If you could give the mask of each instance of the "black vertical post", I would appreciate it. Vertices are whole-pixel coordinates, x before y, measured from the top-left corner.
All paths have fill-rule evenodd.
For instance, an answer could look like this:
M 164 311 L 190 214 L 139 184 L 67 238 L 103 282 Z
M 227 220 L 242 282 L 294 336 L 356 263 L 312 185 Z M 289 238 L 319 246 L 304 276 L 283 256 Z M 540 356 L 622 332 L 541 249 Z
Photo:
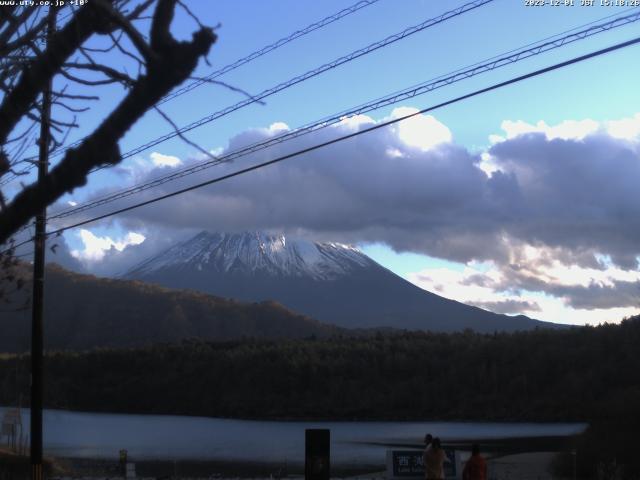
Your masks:
M 43 458 L 43 436 L 42 421 L 43 399 L 43 304 L 46 231 L 46 206 L 36 215 L 35 236 L 35 245 L 33 271 L 32 317 L 31 362 L 31 394 L 30 417 L 30 455 L 32 471 L 32 480 L 43 480 L 42 462 Z M 48 156 L 50 141 L 50 120 L 52 79 L 43 90 L 39 146 L 38 183 L 43 182 L 48 170 Z M 56 16 L 54 6 L 49 6 L 48 19 L 47 44 L 55 29 L 56 23 Z
M 330 476 L 330 429 L 307 429 L 305 432 L 305 480 L 329 480 Z

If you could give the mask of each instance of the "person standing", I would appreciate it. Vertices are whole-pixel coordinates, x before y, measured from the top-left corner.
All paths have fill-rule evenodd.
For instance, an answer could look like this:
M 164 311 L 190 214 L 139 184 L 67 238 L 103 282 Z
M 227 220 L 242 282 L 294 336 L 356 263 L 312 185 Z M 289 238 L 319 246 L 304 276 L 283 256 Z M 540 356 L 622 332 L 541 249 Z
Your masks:
M 433 440 L 429 448 L 425 450 L 424 458 L 425 474 L 426 480 L 440 480 L 444 479 L 444 470 L 443 466 L 445 461 L 449 461 L 444 451 L 441 447 L 440 439 L 436 436 Z
M 478 444 L 472 444 L 472 455 L 466 463 L 463 472 L 463 480 L 487 480 L 487 465 L 485 459 L 480 455 L 479 446 Z
M 433 438 L 431 434 L 427 433 L 424 438 L 425 448 L 423 452 L 423 464 L 425 467 L 425 478 L 426 476 L 426 456 L 428 451 L 430 450 Z

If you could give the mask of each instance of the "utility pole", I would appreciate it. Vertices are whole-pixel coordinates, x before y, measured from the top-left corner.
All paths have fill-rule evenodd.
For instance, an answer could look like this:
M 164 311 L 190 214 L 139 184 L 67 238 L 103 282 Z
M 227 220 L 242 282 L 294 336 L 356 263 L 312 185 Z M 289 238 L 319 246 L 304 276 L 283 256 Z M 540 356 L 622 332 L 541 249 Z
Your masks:
M 30 457 L 32 470 L 31 475 L 32 480 L 43 480 L 43 436 L 42 421 L 43 399 L 43 309 L 44 281 L 45 248 L 46 240 L 46 206 L 36 215 L 32 305 L 31 375 L 30 435 Z M 48 157 L 50 141 L 51 98 L 52 86 L 52 78 L 43 91 L 39 146 L 38 177 L 38 183 L 43 182 L 48 170 Z M 47 46 L 56 27 L 56 14 L 54 6 L 50 6 L 48 11 Z

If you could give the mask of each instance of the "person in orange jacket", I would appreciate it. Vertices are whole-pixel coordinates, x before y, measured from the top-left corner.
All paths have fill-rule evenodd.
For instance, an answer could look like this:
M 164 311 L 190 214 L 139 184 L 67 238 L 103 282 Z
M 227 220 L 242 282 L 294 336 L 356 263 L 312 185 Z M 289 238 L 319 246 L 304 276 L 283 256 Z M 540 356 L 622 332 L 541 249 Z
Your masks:
M 479 446 L 478 444 L 472 444 L 472 455 L 466 463 L 463 472 L 463 480 L 487 480 L 487 465 L 485 459 L 480 455 Z

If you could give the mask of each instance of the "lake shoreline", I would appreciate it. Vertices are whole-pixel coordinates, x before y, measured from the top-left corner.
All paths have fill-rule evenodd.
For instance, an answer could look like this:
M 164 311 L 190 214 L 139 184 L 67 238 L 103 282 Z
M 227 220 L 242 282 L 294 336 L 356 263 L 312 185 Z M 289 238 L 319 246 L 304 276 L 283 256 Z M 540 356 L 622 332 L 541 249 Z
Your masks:
M 222 460 L 160 460 L 145 459 L 135 463 L 137 477 L 208 478 L 279 478 L 304 475 L 304 458 L 299 462 L 273 462 Z M 60 469 L 58 475 L 63 476 L 67 475 L 75 477 L 92 476 L 116 477 L 120 472 L 120 464 L 114 460 L 60 457 L 54 460 Z M 346 465 L 332 466 L 331 471 L 332 477 L 351 477 L 382 472 L 385 468 L 384 463 L 367 465 Z
M 473 443 L 479 443 L 486 456 L 496 459 L 535 452 L 571 452 L 575 447 L 576 441 L 589 425 L 569 423 L 430 422 L 290 422 L 256 421 L 174 416 L 108 414 L 44 410 L 43 421 L 45 454 L 74 475 L 83 476 L 83 472 L 111 477 L 119 475 L 119 451 L 127 450 L 128 460 L 139 466 L 139 475 L 153 477 L 173 475 L 175 470 L 184 477 L 235 476 L 262 478 L 302 474 L 305 455 L 305 430 L 310 429 L 329 429 L 331 441 L 331 462 L 335 476 L 345 477 L 379 472 L 384 469 L 387 450 L 422 449 L 424 435 L 428 433 L 441 438 L 443 445 L 467 453 Z M 26 433 L 29 428 L 29 410 L 22 410 L 22 428 Z
M 260 461 L 209 459 L 187 459 L 145 458 L 143 459 L 129 459 L 135 463 L 137 475 L 141 477 L 206 478 L 278 478 L 290 476 L 296 477 L 304 475 L 304 458 L 295 461 Z M 459 441 L 453 440 L 447 442 L 442 446 L 469 453 L 472 443 L 480 443 L 483 455 L 494 468 L 500 469 L 507 465 L 512 472 L 521 464 L 528 464 L 533 460 L 541 464 L 537 468 L 549 468 L 556 456 L 569 453 L 574 448 L 578 435 L 567 437 L 537 437 L 477 439 L 472 442 L 467 440 Z M 60 475 L 83 476 L 117 476 L 121 470 L 117 459 L 101 458 L 56 457 L 52 459 L 60 470 Z M 343 478 L 358 476 L 384 476 L 385 465 L 383 457 L 378 463 L 354 464 L 342 463 L 331 466 L 331 477 Z M 385 445 L 390 449 L 421 449 L 423 445 L 413 444 Z

